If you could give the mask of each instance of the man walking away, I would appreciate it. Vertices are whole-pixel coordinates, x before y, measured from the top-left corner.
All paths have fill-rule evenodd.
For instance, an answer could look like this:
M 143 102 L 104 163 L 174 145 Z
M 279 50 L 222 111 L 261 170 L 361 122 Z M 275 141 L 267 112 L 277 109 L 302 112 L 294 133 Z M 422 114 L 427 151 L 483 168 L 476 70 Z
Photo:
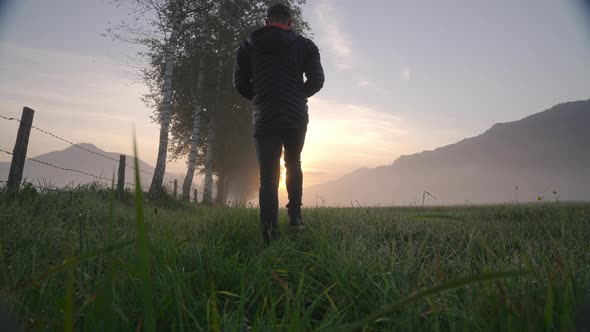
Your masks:
M 270 7 L 267 13 L 266 26 L 254 32 L 238 47 L 233 79 L 234 86 L 243 97 L 253 101 L 254 107 L 253 115 L 255 144 L 260 171 L 260 188 L 259 192 L 260 214 L 264 240 L 267 244 L 280 236 L 278 228 L 278 190 L 280 175 L 280 159 L 283 146 L 286 171 L 286 183 L 289 202 L 287 206 L 290 219 L 289 230 L 303 230 L 305 226 L 301 216 L 303 178 L 300 155 L 304 144 L 308 120 L 307 98 L 312 96 L 322 88 L 324 83 L 324 75 L 317 46 L 310 40 L 293 31 L 290 10 L 286 5 L 277 4 Z

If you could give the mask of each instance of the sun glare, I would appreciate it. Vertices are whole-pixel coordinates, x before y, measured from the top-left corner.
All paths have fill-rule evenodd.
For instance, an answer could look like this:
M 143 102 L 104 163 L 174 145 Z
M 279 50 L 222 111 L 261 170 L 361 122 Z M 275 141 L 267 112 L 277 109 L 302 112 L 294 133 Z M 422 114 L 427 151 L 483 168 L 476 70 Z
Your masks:
M 280 177 L 279 188 L 287 189 L 286 188 L 286 169 L 284 159 L 284 154 L 281 158 L 280 163 Z

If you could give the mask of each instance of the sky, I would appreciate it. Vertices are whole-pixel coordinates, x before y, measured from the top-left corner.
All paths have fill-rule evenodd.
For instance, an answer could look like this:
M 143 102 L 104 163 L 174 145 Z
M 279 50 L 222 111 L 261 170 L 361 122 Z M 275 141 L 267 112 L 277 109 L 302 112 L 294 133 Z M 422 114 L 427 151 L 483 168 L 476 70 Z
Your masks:
M 390 164 L 399 156 L 436 148 L 479 134 L 498 122 L 514 121 L 562 102 L 590 98 L 590 18 L 579 0 L 503 0 L 485 1 L 463 0 L 309 0 L 304 7 L 304 19 L 310 23 L 314 40 L 320 49 L 326 76 L 325 88 L 310 100 L 310 124 L 302 159 L 307 185 L 333 180 L 358 168 Z M 0 0 L 0 115 L 19 117 L 23 105 L 36 109 L 35 124 L 75 142 L 89 142 L 107 151 L 131 153 L 132 131 L 136 127 L 140 158 L 154 165 L 156 159 L 159 127 L 149 119 L 151 112 L 140 99 L 145 89 L 136 70 L 143 62 L 135 56 L 138 47 L 100 36 L 111 22 L 116 23 L 126 18 L 126 10 L 112 5 L 109 0 Z M 68 147 L 65 143 L 32 132 L 29 148 L 30 156 Z M 0 149 L 11 150 L 14 143 L 16 123 L 0 120 Z M 184 160 L 169 164 L 168 170 L 181 174 L 185 172 Z M 9 160 L 8 156 L 0 155 L 0 162 Z

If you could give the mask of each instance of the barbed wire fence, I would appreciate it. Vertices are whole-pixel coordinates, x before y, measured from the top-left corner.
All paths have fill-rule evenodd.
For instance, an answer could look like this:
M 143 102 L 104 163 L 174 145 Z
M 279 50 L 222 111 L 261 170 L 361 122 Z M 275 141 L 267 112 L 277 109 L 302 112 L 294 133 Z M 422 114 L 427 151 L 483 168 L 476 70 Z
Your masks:
M 97 175 L 83 171 L 75 169 L 58 166 L 51 163 L 28 157 L 25 157 L 27 160 L 35 162 L 39 164 L 51 167 L 59 170 L 77 173 L 83 175 L 91 177 L 97 182 L 112 182 L 107 178 L 106 178 L 101 175 Z M 0 148 L 0 152 L 13 156 L 13 153 Z M 124 181 L 124 185 L 135 186 L 135 183 L 125 182 Z M 145 189 L 149 187 L 142 186 Z M 4 181 L 7 182 L 9 181 Z
M 98 175 L 88 171 L 77 169 L 26 156 L 26 151 L 31 129 L 67 144 L 86 153 L 114 162 L 119 166 L 119 171 L 123 173 L 123 177 L 119 177 L 117 182 L 117 187 L 122 188 L 125 186 L 135 188 L 136 184 L 131 182 L 124 182 L 124 169 L 128 168 L 135 171 L 135 167 L 126 163 L 126 156 L 122 155 L 117 159 L 100 152 L 94 151 L 61 136 L 33 125 L 32 120 L 34 111 L 26 107 L 23 110 L 23 115 L 22 119 L 7 116 L 0 114 L 0 119 L 6 121 L 13 121 L 19 123 L 19 130 L 15 146 L 15 150 L 10 151 L 0 146 L 0 153 L 12 156 L 14 161 L 15 153 L 23 161 L 22 165 L 18 165 L 20 174 L 17 180 L 19 186 L 22 179 L 22 173 L 24 169 L 24 160 L 30 161 L 43 166 L 52 168 L 61 171 L 82 175 L 92 178 L 94 183 L 112 185 L 114 180 L 106 178 L 102 174 Z M 36 185 L 30 182 L 26 182 L 27 185 L 34 187 L 43 191 L 63 191 L 63 189 L 56 189 L 49 186 Z M 164 177 L 164 183 L 173 183 L 174 187 L 173 191 L 176 198 L 177 194 L 177 180 Z M 0 180 L 0 187 L 9 186 L 11 182 L 10 176 L 8 180 Z M 25 153 L 21 155 L 17 152 L 17 147 L 24 144 Z M 141 169 L 137 169 L 140 173 L 148 175 L 151 177 L 154 173 Z M 149 190 L 149 186 L 140 186 L 145 191 Z M 29 121 L 23 121 L 28 113 Z M 24 127 L 25 134 L 22 132 Z

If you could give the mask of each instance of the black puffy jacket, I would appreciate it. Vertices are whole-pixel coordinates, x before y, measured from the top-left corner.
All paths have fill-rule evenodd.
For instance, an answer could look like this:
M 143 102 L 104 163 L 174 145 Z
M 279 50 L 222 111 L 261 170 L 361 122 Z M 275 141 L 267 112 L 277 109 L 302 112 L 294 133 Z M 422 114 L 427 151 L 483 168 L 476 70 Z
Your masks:
M 253 118 L 255 126 L 265 128 L 285 128 L 302 126 L 308 124 L 308 113 L 307 98 L 315 94 L 324 86 L 324 75 L 317 46 L 310 40 L 293 31 L 274 26 L 267 26 L 252 33 L 248 39 L 241 44 L 237 51 L 233 80 L 234 86 L 242 96 L 253 101 L 254 107 Z M 306 78 L 304 83 L 303 73 Z

